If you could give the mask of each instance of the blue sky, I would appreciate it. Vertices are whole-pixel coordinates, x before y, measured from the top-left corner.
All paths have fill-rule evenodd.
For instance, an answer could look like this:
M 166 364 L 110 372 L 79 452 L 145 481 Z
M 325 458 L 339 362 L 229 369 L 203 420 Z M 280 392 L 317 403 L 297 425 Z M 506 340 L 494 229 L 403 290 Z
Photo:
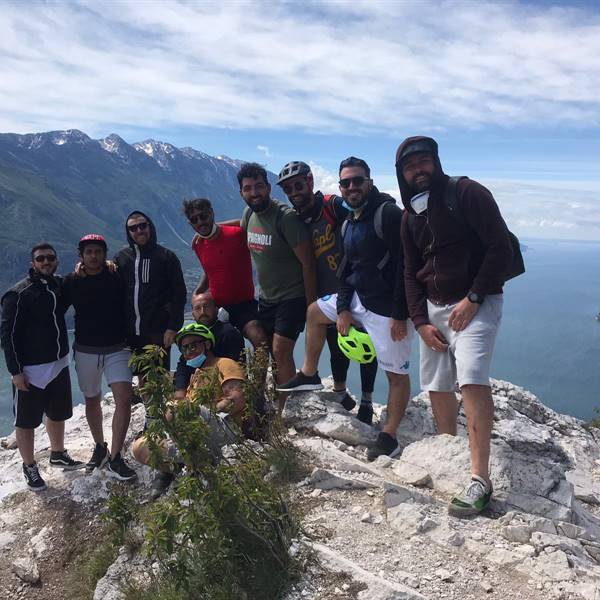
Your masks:
M 429 2 L 425 0 L 398 2 L 323 1 L 315 2 L 138 2 L 17 2 L 4 4 L 0 16 L 0 131 L 24 133 L 77 127 L 97 138 L 116 132 L 131 143 L 150 137 L 210 153 L 263 162 L 276 172 L 287 160 L 302 159 L 312 164 L 321 188 L 335 192 L 336 167 L 347 154 L 362 156 L 371 164 L 376 184 L 385 191 L 395 192 L 394 155 L 398 143 L 409 134 L 425 133 L 437 138 L 445 171 L 477 178 L 493 190 L 512 230 L 524 237 L 600 239 L 600 6 L 595 2 Z

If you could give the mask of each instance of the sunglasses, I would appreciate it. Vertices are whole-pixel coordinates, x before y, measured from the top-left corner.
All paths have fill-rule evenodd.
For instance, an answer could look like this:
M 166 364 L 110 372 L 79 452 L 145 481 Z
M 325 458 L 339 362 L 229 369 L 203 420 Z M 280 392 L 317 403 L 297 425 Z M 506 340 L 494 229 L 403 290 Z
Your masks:
M 339 180 L 339 186 L 344 189 L 349 188 L 352 184 L 356 187 L 362 186 L 365 182 L 369 180 L 370 178 L 362 176 L 356 176 L 354 177 L 346 178 Z
M 182 344 L 181 349 L 181 353 L 185 355 L 188 354 L 195 352 L 200 349 L 201 344 L 203 350 L 203 343 L 201 342 L 192 342 L 187 344 Z
M 43 254 L 35 256 L 33 260 L 38 263 L 42 263 L 45 261 L 52 262 L 56 261 L 57 257 L 56 255 L 52 254 Z
M 199 222 L 208 220 L 210 217 L 210 213 L 202 213 L 194 215 L 193 215 L 188 218 L 189 222 L 193 225 L 195 225 Z
M 129 232 L 133 233 L 137 231 L 145 231 L 149 225 L 148 222 L 140 222 L 142 223 L 134 224 L 127 226 Z
M 291 184 L 283 185 L 282 188 L 285 194 L 288 195 L 292 193 L 294 191 L 301 191 L 306 188 L 306 183 L 303 181 L 296 181 Z

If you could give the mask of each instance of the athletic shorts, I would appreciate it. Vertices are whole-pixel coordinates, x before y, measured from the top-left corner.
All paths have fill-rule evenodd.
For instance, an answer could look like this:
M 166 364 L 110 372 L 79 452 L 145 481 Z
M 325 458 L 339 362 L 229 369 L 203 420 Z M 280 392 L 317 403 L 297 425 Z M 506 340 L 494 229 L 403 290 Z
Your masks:
M 350 307 L 353 322 L 369 333 L 375 347 L 378 363 L 384 371 L 399 374 L 408 374 L 412 339 L 415 331 L 411 321 L 407 321 L 407 336 L 400 341 L 392 341 L 390 330 L 390 317 L 379 315 L 366 309 L 362 304 L 356 292 L 354 292 Z M 337 294 L 322 297 L 317 300 L 318 307 L 328 319 L 335 323 L 337 319 Z
M 227 312 L 229 316 L 229 322 L 241 332 L 247 323 L 255 320 L 259 320 L 258 309 L 258 304 L 256 300 L 253 299 L 248 301 L 235 304 L 224 305 L 223 307 Z
M 422 390 L 427 391 L 452 392 L 456 389 L 456 382 L 461 387 L 468 384 L 490 386 L 489 375 L 496 336 L 501 321 L 503 298 L 502 294 L 487 295 L 474 318 L 462 332 L 456 332 L 448 326 L 448 319 L 456 304 L 439 306 L 427 301 L 429 322 L 439 329 L 449 343 L 448 352 L 434 352 L 420 339 L 420 381 Z
M 107 354 L 93 354 L 75 351 L 75 367 L 77 374 L 79 386 L 81 391 L 86 398 L 91 398 L 101 394 L 101 382 L 103 373 L 106 381 L 109 386 L 114 383 L 123 382 L 131 382 L 132 378 L 132 373 L 128 363 L 131 355 L 130 351 L 125 349 Z
M 296 341 L 299 335 L 304 329 L 306 318 L 306 302 L 304 297 L 273 303 L 260 299 L 259 302 L 259 319 L 263 327 L 269 336 L 276 334 L 289 339 Z
M 148 334 L 133 337 L 130 341 L 130 345 L 132 353 L 142 353 L 144 346 L 152 344 L 156 345 L 163 346 L 163 333 L 159 333 L 155 334 Z M 165 349 L 166 354 L 162 361 L 162 366 L 169 371 L 171 362 L 170 357 L 171 353 L 171 349 Z M 133 370 L 133 375 L 142 375 L 137 370 Z
M 13 400 L 14 426 L 25 429 L 34 429 L 42 423 L 43 415 L 54 421 L 64 421 L 72 417 L 72 398 L 69 368 L 65 367 L 43 390 L 31 384 L 28 391 L 17 390 L 13 385 Z

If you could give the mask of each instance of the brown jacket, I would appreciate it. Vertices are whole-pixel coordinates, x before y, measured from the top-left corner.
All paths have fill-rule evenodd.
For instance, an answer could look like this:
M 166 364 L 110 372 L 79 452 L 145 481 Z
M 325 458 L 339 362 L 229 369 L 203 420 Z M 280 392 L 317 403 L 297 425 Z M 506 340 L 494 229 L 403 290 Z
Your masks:
M 397 175 L 403 202 L 406 210 L 403 216 L 401 233 L 404 251 L 405 288 L 410 315 L 415 327 L 428 323 L 427 299 L 436 304 L 452 304 L 464 298 L 470 291 L 485 295 L 501 293 L 507 272 L 512 262 L 512 250 L 507 228 L 492 194 L 478 182 L 468 179 L 459 180 L 457 187 L 457 205 L 466 224 L 450 214 L 443 198 L 448 180 L 441 167 L 435 141 L 430 138 L 419 137 L 406 139 L 398 148 L 396 166 Z M 430 146 L 436 165 L 436 172 L 433 179 L 426 211 L 416 216 L 409 202 L 415 193 L 404 180 L 398 159 L 406 145 L 416 141 L 424 142 Z M 414 222 L 409 227 L 409 211 Z

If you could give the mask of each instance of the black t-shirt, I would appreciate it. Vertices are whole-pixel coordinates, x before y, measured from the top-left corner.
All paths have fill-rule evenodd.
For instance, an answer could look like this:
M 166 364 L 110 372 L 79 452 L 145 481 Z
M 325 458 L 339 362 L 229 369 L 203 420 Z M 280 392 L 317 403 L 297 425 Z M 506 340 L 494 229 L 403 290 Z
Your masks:
M 80 277 L 71 272 L 64 278 L 62 286 L 62 297 L 65 304 L 65 309 L 72 305 L 75 309 L 75 341 L 74 348 L 83 347 L 112 349 L 118 346 L 124 347 L 126 343 L 125 300 L 125 290 L 121 279 L 117 273 L 111 273 L 105 268 L 100 274 Z
M 215 345 L 213 349 L 215 356 L 222 358 L 229 358 L 238 362 L 244 346 L 244 341 L 243 337 L 237 329 L 230 324 L 218 321 L 210 328 L 215 338 Z M 194 372 L 195 368 L 188 366 L 183 356 L 181 356 L 178 362 L 175 374 L 175 386 L 177 390 L 187 389 L 191 376 Z

